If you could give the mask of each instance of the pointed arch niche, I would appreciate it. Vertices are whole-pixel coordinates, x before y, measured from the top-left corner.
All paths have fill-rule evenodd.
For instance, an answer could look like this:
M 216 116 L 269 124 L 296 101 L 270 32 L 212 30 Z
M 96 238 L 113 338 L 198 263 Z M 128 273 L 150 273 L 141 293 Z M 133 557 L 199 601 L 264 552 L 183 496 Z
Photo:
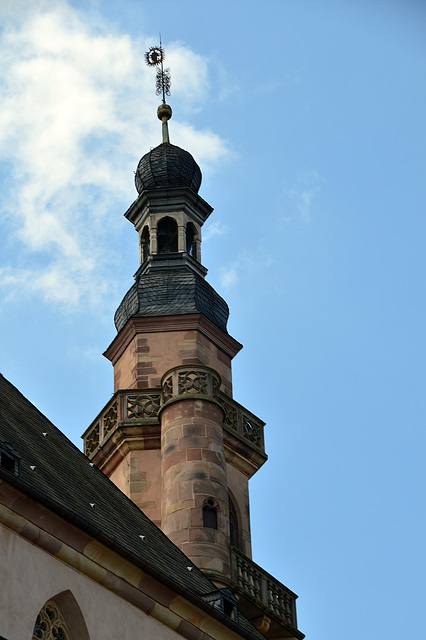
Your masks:
M 241 537 L 240 530 L 241 532 L 240 519 L 239 514 L 236 507 L 236 503 L 228 492 L 229 519 L 229 536 L 230 546 L 236 547 L 238 549 L 242 549 L 241 541 Z
M 33 631 L 32 640 L 90 640 L 85 622 L 79 606 L 71 591 L 67 590 L 55 596 L 46 602 L 37 616 Z

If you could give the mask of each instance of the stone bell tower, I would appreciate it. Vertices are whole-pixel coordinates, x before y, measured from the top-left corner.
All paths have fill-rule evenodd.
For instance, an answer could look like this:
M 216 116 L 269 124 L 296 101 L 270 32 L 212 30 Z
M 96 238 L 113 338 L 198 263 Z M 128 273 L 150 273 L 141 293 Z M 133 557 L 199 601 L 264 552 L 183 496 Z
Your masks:
M 135 180 L 139 196 L 125 214 L 139 234 L 140 264 L 134 283 L 114 315 L 118 335 L 104 354 L 114 365 L 114 398 L 84 436 L 87 454 L 197 565 L 211 572 L 219 580 L 230 576 L 230 534 L 235 546 L 251 557 L 248 480 L 266 459 L 263 446 L 263 423 L 232 400 L 232 381 L 231 360 L 242 347 L 225 330 L 229 313 L 227 304 L 205 280 L 207 270 L 201 263 L 201 228 L 213 209 L 197 194 L 202 180 L 200 168 L 187 151 L 166 141 L 143 156 L 138 165 Z M 162 104 L 157 115 L 165 124 L 162 138 L 169 139 L 167 122 L 171 115 L 171 108 Z
M 201 183 L 201 171 L 191 154 L 170 143 L 168 130 L 171 108 L 163 102 L 157 112 L 163 124 L 163 142 L 143 156 L 138 165 L 135 180 L 138 196 L 125 215 L 139 233 L 140 265 L 133 285 L 124 297 L 115 314 L 116 336 L 104 354 L 114 366 L 114 395 L 83 435 L 86 455 L 163 530 L 194 564 L 202 569 L 221 587 L 228 587 L 239 595 L 239 607 L 269 637 L 303 637 L 296 625 L 295 595 L 251 560 L 251 548 L 248 481 L 267 459 L 264 448 L 263 422 L 233 399 L 231 362 L 242 346 L 227 333 L 228 305 L 205 280 L 207 270 L 201 263 L 202 226 L 213 210 L 198 194 Z

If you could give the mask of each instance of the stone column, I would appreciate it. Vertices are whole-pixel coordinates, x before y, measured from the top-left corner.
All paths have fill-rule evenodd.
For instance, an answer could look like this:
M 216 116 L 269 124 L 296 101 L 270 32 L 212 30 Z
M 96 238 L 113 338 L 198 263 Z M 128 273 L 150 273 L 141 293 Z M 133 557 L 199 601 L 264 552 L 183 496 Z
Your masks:
M 178 252 L 184 252 L 186 249 L 186 247 L 185 226 L 183 224 L 179 224 L 178 227 Z
M 157 238 L 157 225 L 156 221 L 150 220 L 149 229 L 150 234 L 150 238 L 151 254 L 156 254 L 158 249 Z
M 195 240 L 196 248 L 196 258 L 201 264 L 201 243 L 200 239 L 196 238 Z
M 220 376 L 213 370 L 200 365 L 183 365 L 168 371 L 162 378 L 163 404 L 161 411 L 162 515 L 162 530 L 196 565 L 208 571 L 213 579 L 220 582 L 221 577 L 230 577 L 230 565 L 228 531 L 228 500 L 226 467 L 223 444 L 223 408 L 213 399 L 220 386 Z M 211 519 L 207 525 L 203 508 L 211 509 L 212 504 L 217 516 L 216 527 L 211 525 Z

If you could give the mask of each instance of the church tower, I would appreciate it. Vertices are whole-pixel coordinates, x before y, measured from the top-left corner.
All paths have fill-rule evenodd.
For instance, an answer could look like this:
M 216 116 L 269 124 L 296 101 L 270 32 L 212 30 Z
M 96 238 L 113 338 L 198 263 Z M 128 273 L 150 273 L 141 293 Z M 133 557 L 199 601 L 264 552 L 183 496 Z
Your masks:
M 248 481 L 266 460 L 262 421 L 232 398 L 232 359 L 243 346 L 227 333 L 228 305 L 205 280 L 207 269 L 201 264 L 202 226 L 214 209 L 198 194 L 201 183 L 201 170 L 191 154 L 170 143 L 168 124 L 173 112 L 165 102 L 167 71 L 162 69 L 163 49 L 156 47 L 146 54 L 158 65 L 163 101 L 156 114 L 162 123 L 162 143 L 144 155 L 138 164 L 135 181 L 138 197 L 125 214 L 138 233 L 140 252 L 140 265 L 134 277 L 136 281 L 124 297 L 115 314 L 117 335 L 104 354 L 114 366 L 114 395 L 83 435 L 86 455 L 199 567 L 217 584 L 219 593 L 225 592 L 232 596 L 228 589 L 238 596 L 240 609 L 269 638 L 304 638 L 297 628 L 295 601 L 297 596 L 252 561 Z

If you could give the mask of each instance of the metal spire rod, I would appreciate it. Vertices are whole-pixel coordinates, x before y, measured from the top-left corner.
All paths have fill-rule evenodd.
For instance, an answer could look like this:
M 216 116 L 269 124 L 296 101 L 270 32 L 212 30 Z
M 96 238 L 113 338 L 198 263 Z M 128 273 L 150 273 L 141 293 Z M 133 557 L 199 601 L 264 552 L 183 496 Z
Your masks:
M 162 104 L 158 107 L 157 114 L 158 118 L 162 121 L 162 135 L 163 143 L 170 143 L 168 127 L 168 121 L 172 116 L 172 110 L 170 106 L 166 104 L 166 95 L 170 97 L 171 76 L 169 68 L 164 69 L 163 63 L 165 56 L 160 34 L 160 47 L 152 47 L 145 53 L 145 59 L 148 66 L 153 66 L 157 67 L 156 80 L 156 95 L 162 95 Z
M 162 95 L 162 100 L 163 104 L 166 104 L 166 95 L 170 97 L 171 76 L 169 67 L 165 69 L 163 64 L 165 57 L 164 50 L 162 44 L 160 34 L 160 46 L 155 47 L 151 47 L 145 55 L 145 59 L 148 66 L 157 66 L 156 83 L 156 95 Z

